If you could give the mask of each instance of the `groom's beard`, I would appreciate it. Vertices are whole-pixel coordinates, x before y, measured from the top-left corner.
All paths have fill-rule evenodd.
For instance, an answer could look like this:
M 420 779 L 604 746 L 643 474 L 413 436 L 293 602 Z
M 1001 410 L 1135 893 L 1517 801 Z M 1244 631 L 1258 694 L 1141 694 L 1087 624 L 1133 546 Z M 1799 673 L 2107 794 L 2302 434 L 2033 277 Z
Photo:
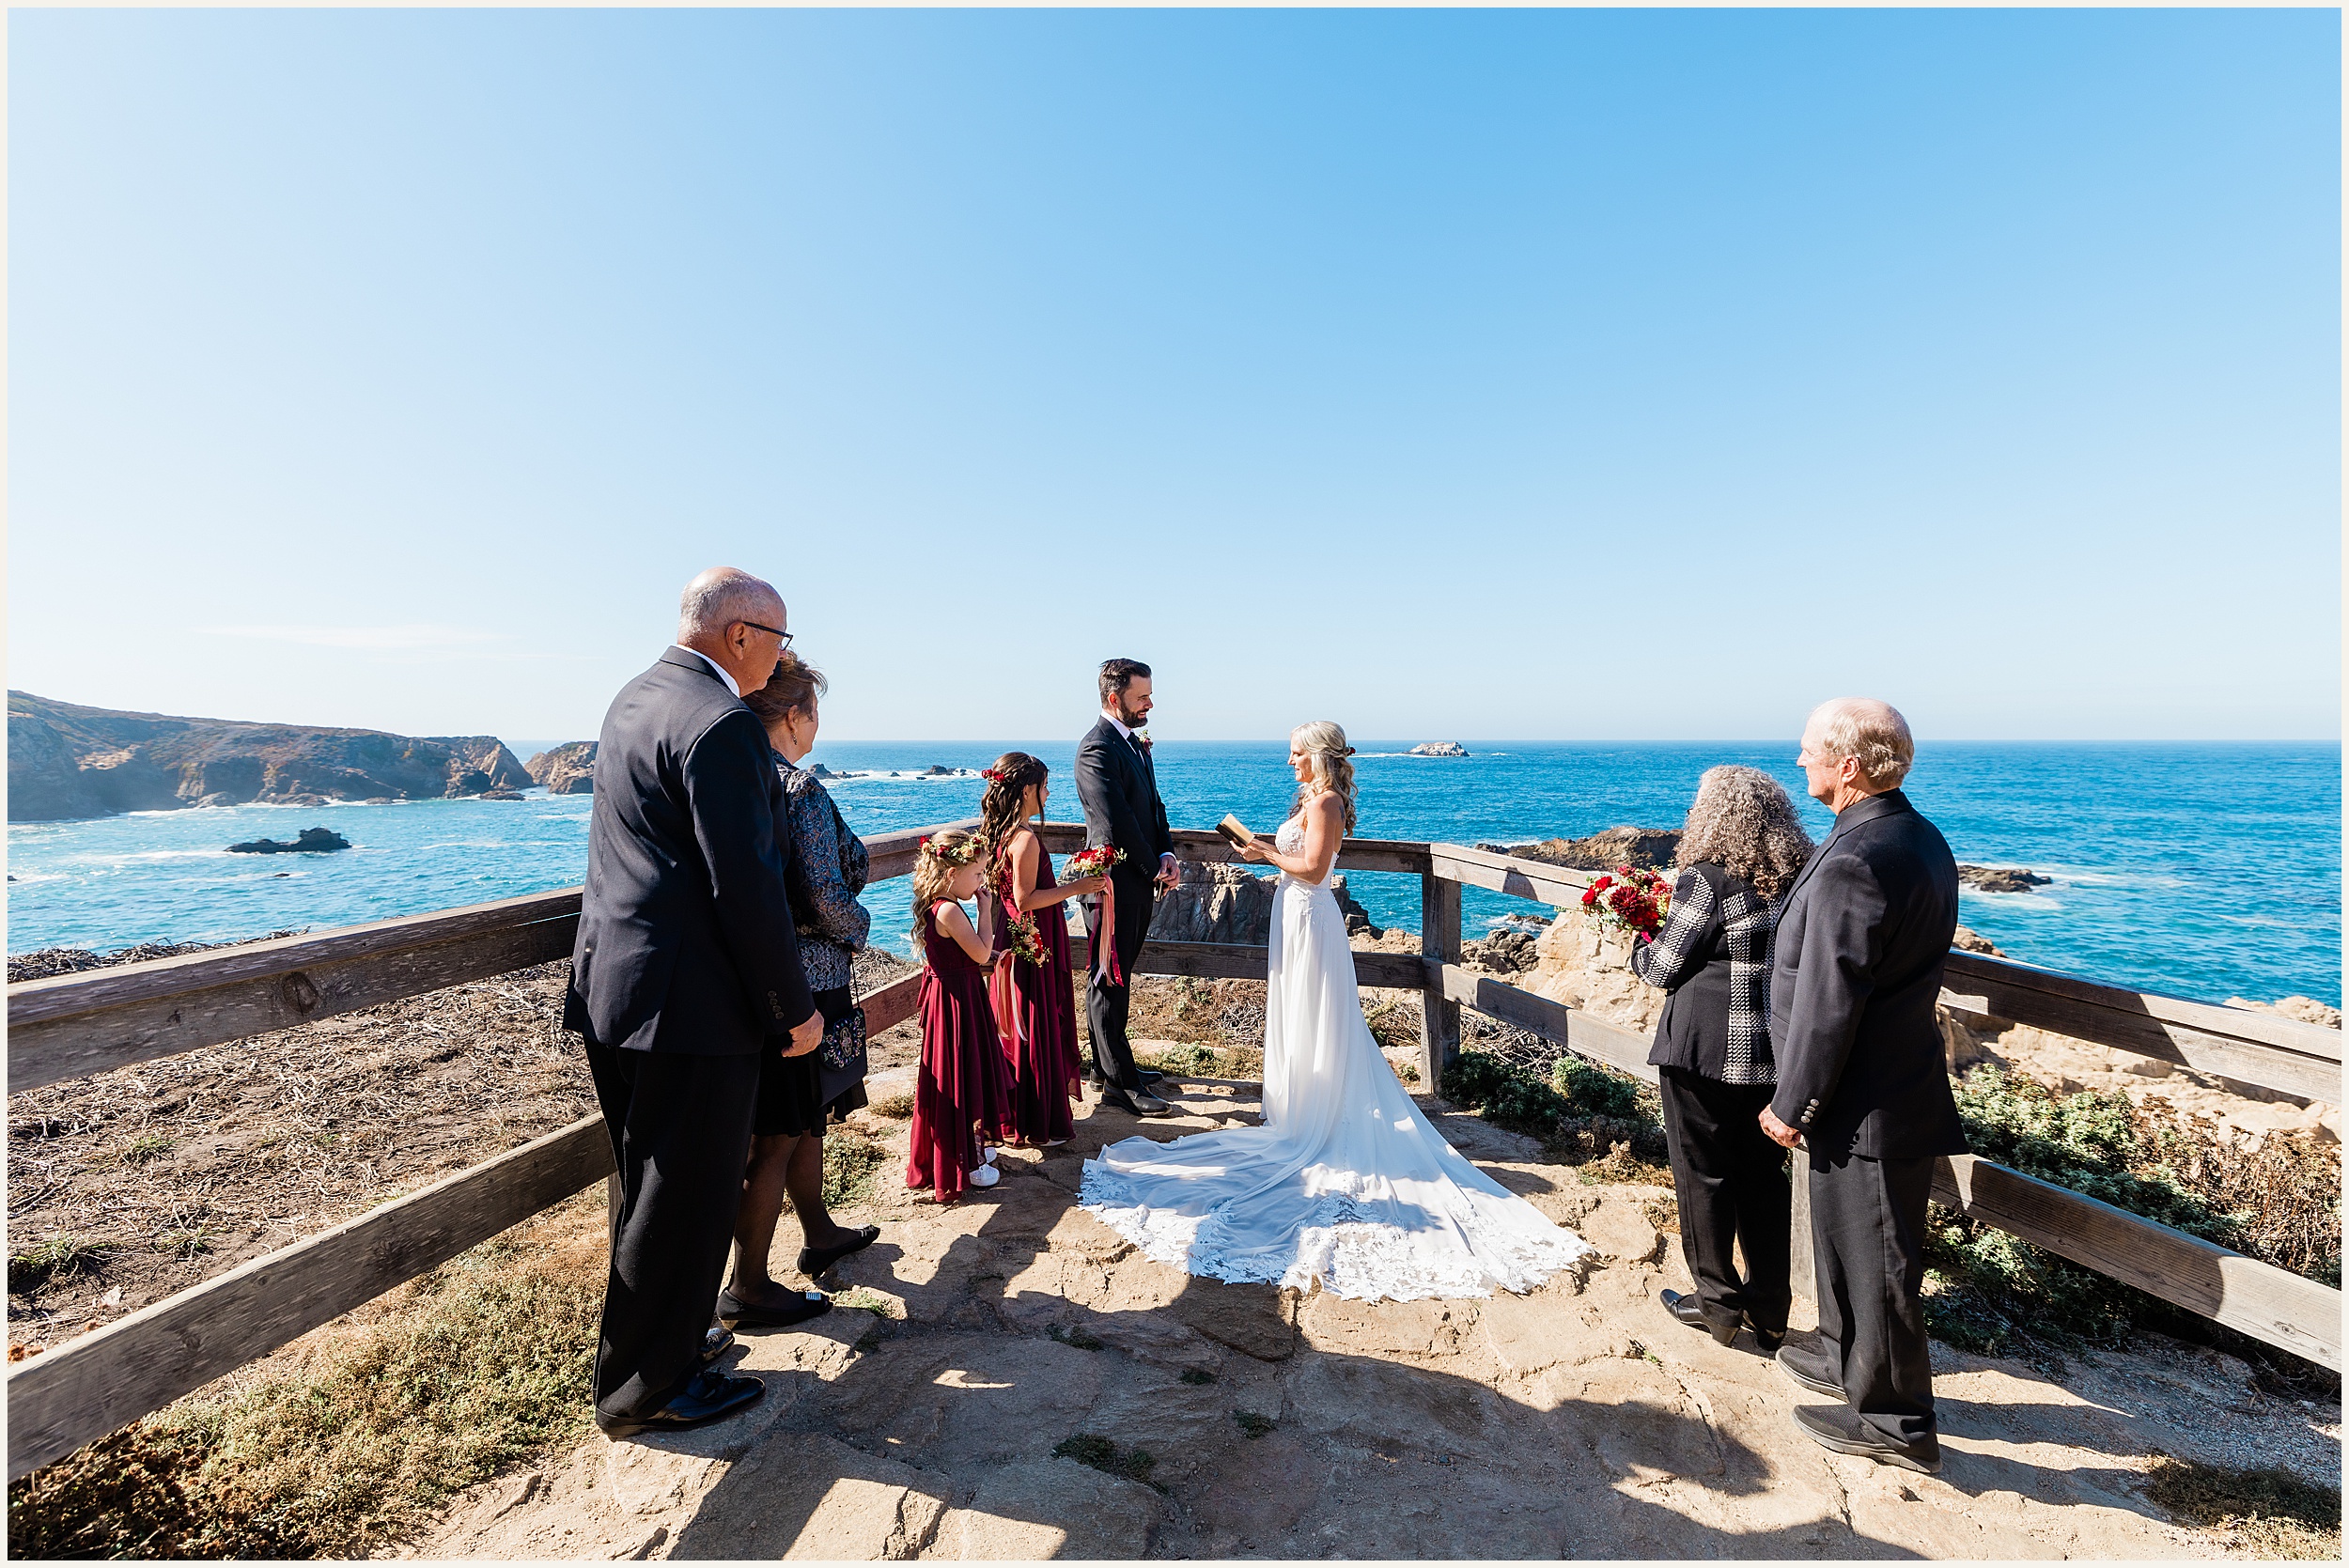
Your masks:
M 1130 711 L 1122 701 L 1118 705 L 1118 717 L 1121 723 L 1130 730 L 1144 727 L 1147 722 L 1147 714 Z

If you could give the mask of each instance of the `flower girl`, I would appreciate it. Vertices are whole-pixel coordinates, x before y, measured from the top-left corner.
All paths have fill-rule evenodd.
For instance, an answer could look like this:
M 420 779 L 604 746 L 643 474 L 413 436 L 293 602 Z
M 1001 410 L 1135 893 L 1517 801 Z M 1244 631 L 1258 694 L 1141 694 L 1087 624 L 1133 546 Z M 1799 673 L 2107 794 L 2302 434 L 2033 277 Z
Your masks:
M 1002 755 L 985 775 L 988 782 L 981 808 L 980 837 L 986 847 L 988 897 L 1000 959 L 988 986 L 1009 1069 L 1014 1141 L 1023 1145 L 1050 1147 L 1068 1141 L 1074 1128 L 1070 1104 L 1081 1097 L 1081 1063 L 1065 900 L 1097 893 L 1105 880 L 1100 876 L 1058 884 L 1051 862 L 1030 820 L 1040 816 L 1049 795 L 1048 767 L 1029 753 L 1015 752 Z
M 910 1189 L 934 1188 L 939 1203 L 953 1202 L 966 1187 L 989 1188 L 998 1180 L 992 1146 L 1010 1123 L 1006 1064 L 988 995 L 987 970 L 990 954 L 958 904 L 980 893 L 986 871 L 979 840 L 968 832 L 948 830 L 921 840 L 913 873 L 914 931 L 922 942 L 926 963 L 918 999 L 923 1036 L 906 1181 Z

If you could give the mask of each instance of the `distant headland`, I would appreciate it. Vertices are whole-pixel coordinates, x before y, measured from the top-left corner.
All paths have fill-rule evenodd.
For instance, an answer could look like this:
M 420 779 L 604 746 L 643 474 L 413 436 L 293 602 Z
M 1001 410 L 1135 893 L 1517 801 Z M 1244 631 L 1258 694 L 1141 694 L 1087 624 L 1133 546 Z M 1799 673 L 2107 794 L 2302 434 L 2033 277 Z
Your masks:
M 526 787 L 533 782 L 521 762 L 495 737 L 406 737 L 372 730 L 301 726 L 110 710 L 68 704 L 12 690 L 8 693 L 8 820 L 53 821 L 143 811 L 257 803 L 308 805 L 330 801 L 446 799 Z

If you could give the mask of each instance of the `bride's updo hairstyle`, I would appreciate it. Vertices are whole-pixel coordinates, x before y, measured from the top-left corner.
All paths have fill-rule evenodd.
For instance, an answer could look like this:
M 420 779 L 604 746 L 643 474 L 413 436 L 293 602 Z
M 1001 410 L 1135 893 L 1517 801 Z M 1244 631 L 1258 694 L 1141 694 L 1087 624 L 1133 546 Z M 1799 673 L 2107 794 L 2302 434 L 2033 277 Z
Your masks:
M 1292 746 L 1305 754 L 1311 768 L 1311 780 L 1300 783 L 1297 803 L 1299 809 L 1321 793 L 1336 793 L 1343 806 L 1346 832 L 1350 834 L 1357 825 L 1357 797 L 1353 765 L 1349 760 L 1353 753 L 1340 725 L 1329 721 L 1314 721 L 1299 727 L 1291 733 Z
M 1001 853 L 1003 844 L 1023 820 L 1022 806 L 1028 788 L 1047 783 L 1050 768 L 1038 758 L 1019 751 L 1002 754 L 984 775 L 988 782 L 981 805 L 980 839 L 990 860 Z

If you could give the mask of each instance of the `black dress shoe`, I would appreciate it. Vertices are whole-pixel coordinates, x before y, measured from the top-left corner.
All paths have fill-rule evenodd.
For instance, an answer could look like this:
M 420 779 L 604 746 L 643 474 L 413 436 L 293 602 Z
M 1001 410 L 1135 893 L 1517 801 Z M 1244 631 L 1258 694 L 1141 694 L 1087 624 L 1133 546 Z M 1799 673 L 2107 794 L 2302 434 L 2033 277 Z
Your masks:
M 1141 1084 L 1145 1087 L 1165 1078 L 1166 1074 L 1159 1070 L 1143 1067 L 1137 1067 L 1136 1072 Z
M 1775 1363 L 1782 1375 L 1798 1387 L 1810 1392 L 1843 1402 L 1846 1397 L 1838 1378 L 1822 1366 L 1814 1365 L 1789 1347 L 1781 1347 L 1774 1357 Z
M 1105 1085 L 1101 1091 L 1100 1103 L 1116 1107 L 1139 1117 L 1158 1117 L 1171 1114 L 1172 1109 L 1166 1102 L 1146 1091 L 1127 1092 L 1111 1085 Z
M 757 1377 L 728 1375 L 710 1369 L 698 1372 L 681 1393 L 658 1409 L 644 1416 L 613 1417 L 598 1409 L 595 1419 L 598 1426 L 608 1437 L 620 1438 L 646 1432 L 661 1433 L 689 1430 L 721 1420 L 757 1402 L 763 1396 L 764 1383 Z
M 1785 1333 L 1783 1329 L 1766 1329 L 1755 1323 L 1750 1313 L 1744 1315 L 1744 1325 L 1753 1335 L 1763 1354 L 1774 1357 L 1784 1343 Z
M 795 1293 L 791 1301 L 777 1308 L 743 1303 L 726 1290 L 722 1290 L 718 1299 L 717 1315 L 727 1323 L 741 1327 L 778 1327 L 796 1326 L 830 1312 L 832 1302 L 819 1291 Z
M 722 1324 L 711 1327 L 706 1334 L 700 1351 L 700 1364 L 705 1368 L 712 1367 L 721 1357 L 737 1343 L 735 1333 Z
M 1728 1345 L 1734 1343 L 1738 1328 L 1735 1321 L 1724 1327 L 1707 1318 L 1695 1296 L 1667 1289 L 1659 1292 L 1659 1299 L 1675 1320 L 1687 1326 L 1705 1329 L 1719 1344 Z
M 1832 1452 L 1873 1459 L 1877 1462 L 1928 1474 L 1937 1474 L 1942 1467 L 1937 1438 L 1915 1445 L 1902 1445 L 1879 1436 L 1849 1409 L 1799 1406 L 1792 1412 L 1797 1426 L 1813 1440 Z
M 827 1271 L 842 1259 L 870 1245 L 880 1234 L 879 1225 L 868 1225 L 849 1233 L 847 1239 L 822 1249 L 801 1249 L 797 1259 L 797 1266 L 800 1272 L 813 1279 Z

